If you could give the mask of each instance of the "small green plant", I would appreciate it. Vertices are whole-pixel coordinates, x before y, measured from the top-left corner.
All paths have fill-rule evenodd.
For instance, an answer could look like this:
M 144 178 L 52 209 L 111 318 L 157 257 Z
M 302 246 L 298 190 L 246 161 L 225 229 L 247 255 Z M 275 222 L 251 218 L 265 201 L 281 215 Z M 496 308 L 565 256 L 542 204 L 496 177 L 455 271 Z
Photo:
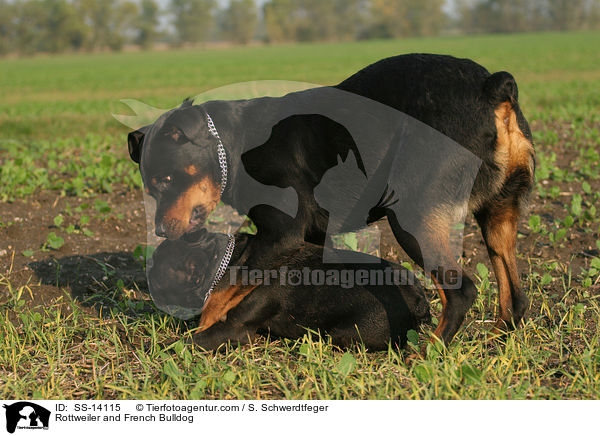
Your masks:
M 583 269 L 581 275 L 582 286 L 586 289 L 589 288 L 597 282 L 600 278 L 600 258 L 596 257 L 591 260 L 589 268 L 587 270 Z
M 536 179 L 541 180 L 549 179 L 553 173 L 555 176 L 559 169 L 554 164 L 556 160 L 556 153 L 552 152 L 550 154 L 542 152 L 537 152 L 536 156 L 538 163 L 536 167 Z
M 98 199 L 94 201 L 94 207 L 101 215 L 103 219 L 112 211 L 112 209 L 106 201 Z
M 570 209 L 570 213 L 575 217 L 579 217 L 582 213 L 582 196 L 579 194 L 574 194 L 571 202 Z
M 59 228 L 61 228 L 62 225 L 64 221 L 64 219 L 62 215 L 58 215 L 54 217 L 53 221 L 55 226 Z
M 548 237 L 551 243 L 556 246 L 561 240 L 565 238 L 567 231 L 565 228 L 558 228 L 555 233 L 550 232 L 548 233 Z
M 345 352 L 341 357 L 337 369 L 338 373 L 345 377 L 354 371 L 357 365 L 356 359 L 351 352 Z
M 588 182 L 584 181 L 582 184 L 582 188 L 583 192 L 589 195 L 593 194 L 592 193 L 592 190 L 590 185 Z
M 61 248 L 64 244 L 65 242 L 63 238 L 59 236 L 57 236 L 55 232 L 50 232 L 47 237 L 46 243 L 44 245 L 44 250 L 48 247 L 52 249 L 57 250 Z
M 151 258 L 156 248 L 152 246 L 137 245 L 134 250 L 132 254 L 135 260 L 141 262 L 144 269 L 145 269 L 148 259 Z
M 534 233 L 541 233 L 542 231 L 541 218 L 539 215 L 531 215 L 529 219 L 529 226 Z

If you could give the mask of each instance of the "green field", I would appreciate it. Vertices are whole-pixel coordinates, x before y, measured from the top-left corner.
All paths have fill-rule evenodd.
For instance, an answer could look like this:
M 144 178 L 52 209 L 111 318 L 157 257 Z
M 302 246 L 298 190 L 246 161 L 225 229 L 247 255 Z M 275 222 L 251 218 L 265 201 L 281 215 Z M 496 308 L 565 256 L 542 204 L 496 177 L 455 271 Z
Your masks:
M 597 211 L 600 185 L 600 32 L 586 32 L 371 41 L 354 43 L 186 50 L 0 59 L 0 397 L 7 398 L 407 398 L 517 399 L 522 398 L 600 398 L 600 274 L 600 215 Z M 524 326 L 504 340 L 486 341 L 485 331 L 493 320 L 496 297 L 495 281 L 476 226 L 465 241 L 465 268 L 473 273 L 482 292 L 468 319 L 449 349 L 429 345 L 426 357 L 411 356 L 411 350 L 368 353 L 361 349 L 340 350 L 309 335 L 300 341 L 269 339 L 214 355 L 192 346 L 185 337 L 186 325 L 155 310 L 144 294 L 143 269 L 133 250 L 145 242 L 140 182 L 136 166 L 128 159 L 125 128 L 110 113 L 131 113 L 119 100 L 136 99 L 161 108 L 173 107 L 186 97 L 231 83 L 277 79 L 332 85 L 370 63 L 387 56 L 413 52 L 431 52 L 471 58 L 493 71 L 509 70 L 518 82 L 521 106 L 532 127 L 537 155 L 536 183 L 529 214 L 519 227 L 519 265 L 525 287 L 532 303 Z M 83 283 L 75 284 L 79 264 L 89 263 Z M 432 311 L 439 312 L 439 300 L 432 300 Z M 75 288 L 86 296 L 73 301 Z M 422 331 L 419 341 L 428 342 L 428 331 Z

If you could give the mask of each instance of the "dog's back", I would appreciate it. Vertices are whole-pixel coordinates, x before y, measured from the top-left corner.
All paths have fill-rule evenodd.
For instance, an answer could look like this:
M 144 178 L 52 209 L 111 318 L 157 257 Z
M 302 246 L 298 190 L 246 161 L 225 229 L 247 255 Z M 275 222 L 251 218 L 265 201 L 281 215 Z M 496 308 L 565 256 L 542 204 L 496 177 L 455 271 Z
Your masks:
M 369 98 L 394 108 L 426 124 L 460 144 L 482 160 L 483 164 L 473 190 L 473 197 L 486 197 L 484 193 L 499 192 L 503 181 L 508 177 L 498 163 L 500 154 L 505 155 L 501 145 L 496 140 L 505 129 L 497 125 L 498 110 L 503 103 L 510 103 L 510 110 L 515 111 L 516 127 L 521 131 L 529 145 L 522 143 L 524 150 L 519 165 L 530 170 L 529 177 L 533 180 L 533 151 L 531 147 L 532 138 L 529 126 L 518 105 L 518 89 L 513 76 L 505 72 L 490 74 L 484 67 L 469 59 L 461 59 L 445 55 L 421 54 L 409 54 L 386 58 L 366 67 L 337 85 L 337 88 Z M 521 153 L 516 150 L 513 155 Z

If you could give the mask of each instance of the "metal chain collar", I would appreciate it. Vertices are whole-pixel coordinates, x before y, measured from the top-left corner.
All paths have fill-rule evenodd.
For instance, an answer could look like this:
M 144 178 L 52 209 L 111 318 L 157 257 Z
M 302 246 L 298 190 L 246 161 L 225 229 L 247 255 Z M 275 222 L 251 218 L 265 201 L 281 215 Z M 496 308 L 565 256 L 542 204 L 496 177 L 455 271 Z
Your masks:
M 228 234 L 229 241 L 224 255 L 220 262 L 219 267 L 216 274 L 212 284 L 206 294 L 204 298 L 204 302 L 205 304 L 214 289 L 225 273 L 230 261 L 234 251 L 235 245 L 235 238 L 233 234 Z
M 225 189 L 227 183 L 228 173 L 226 153 L 224 147 L 217 130 L 212 119 L 207 112 L 208 127 L 211 134 L 217 139 L 218 143 L 218 157 L 219 163 L 221 170 L 221 190 L 220 192 L 222 196 Z
M 227 161 L 225 149 L 212 119 L 207 112 L 207 121 L 209 132 L 218 140 L 217 148 L 219 164 L 221 169 L 221 185 L 220 194 L 222 195 L 227 185 L 228 175 Z M 215 277 L 211 286 L 205 295 L 204 300 L 204 305 L 214 289 L 225 273 L 234 251 L 235 245 L 235 238 L 233 234 L 228 234 L 229 241 L 224 255 L 222 258 L 217 271 Z

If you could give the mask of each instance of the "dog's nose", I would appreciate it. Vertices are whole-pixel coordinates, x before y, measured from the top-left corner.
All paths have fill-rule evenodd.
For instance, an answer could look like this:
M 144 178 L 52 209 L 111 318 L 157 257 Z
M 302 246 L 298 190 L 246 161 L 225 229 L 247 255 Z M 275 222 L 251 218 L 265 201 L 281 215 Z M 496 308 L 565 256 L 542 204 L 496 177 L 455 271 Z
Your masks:
M 155 232 L 156 236 L 161 237 L 166 237 L 167 235 L 166 229 L 164 223 L 162 222 L 158 222 L 160 223 L 156 223 L 155 230 Z

